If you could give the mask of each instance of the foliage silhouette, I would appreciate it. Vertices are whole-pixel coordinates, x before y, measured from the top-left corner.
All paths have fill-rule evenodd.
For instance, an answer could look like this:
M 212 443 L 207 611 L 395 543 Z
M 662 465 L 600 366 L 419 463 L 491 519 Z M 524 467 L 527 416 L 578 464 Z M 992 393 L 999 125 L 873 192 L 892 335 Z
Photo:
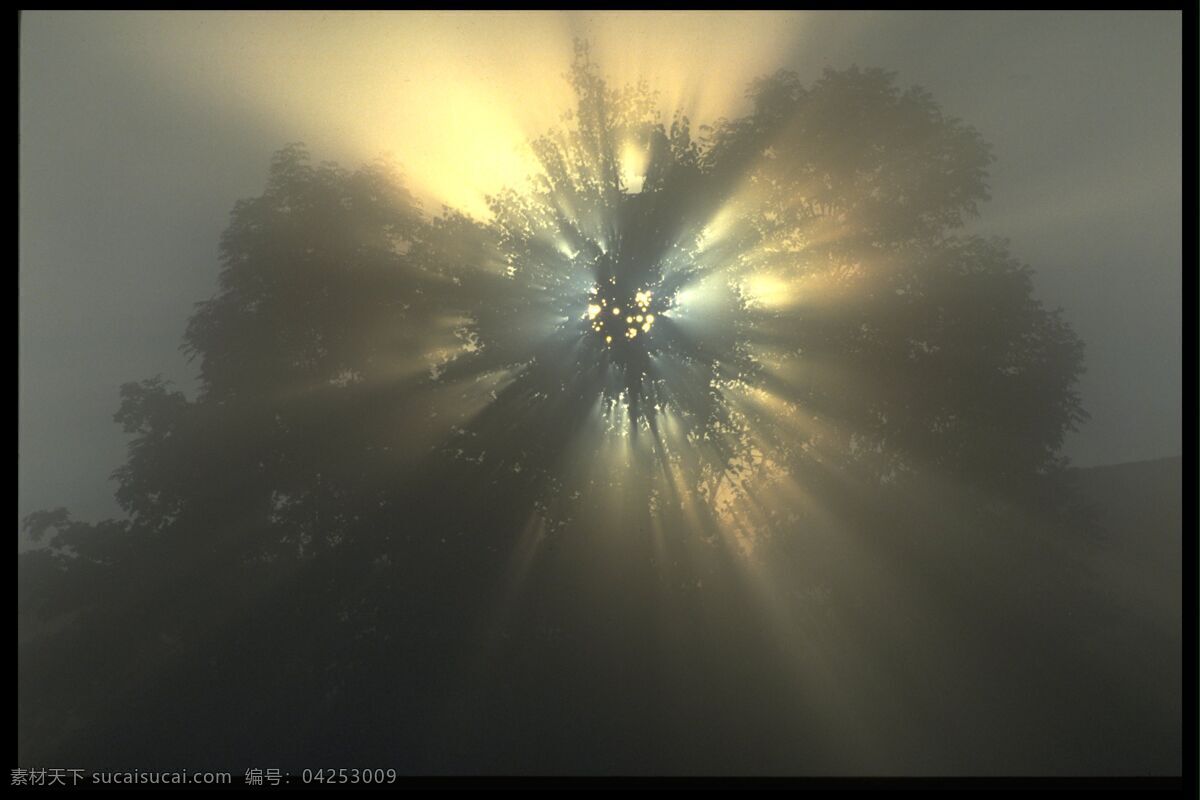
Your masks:
M 21 754 L 71 753 L 86 762 L 225 767 L 264 756 L 297 769 L 321 761 L 397 763 L 411 771 L 738 767 L 791 769 L 795 753 L 763 750 L 769 740 L 807 748 L 816 769 L 838 766 L 818 725 L 776 716 L 768 697 L 739 708 L 738 685 L 788 685 L 791 668 L 773 645 L 743 562 L 752 548 L 786 586 L 817 578 L 858 586 L 837 545 L 811 546 L 829 519 L 895 526 L 893 549 L 903 550 L 901 499 L 912 487 L 947 477 L 984 497 L 1022 497 L 1061 473 L 1062 436 L 1084 417 L 1073 387 L 1082 369 L 1082 346 L 1059 316 L 1034 299 L 1030 272 L 997 243 L 960 233 L 986 192 L 987 148 L 973 129 L 945 116 L 925 92 L 897 90 L 888 72 L 828 71 L 809 88 L 782 72 L 750 87 L 751 112 L 695 132 L 685 116 L 663 122 L 646 87 L 615 90 L 603 82 L 581 44 L 570 76 L 579 107 L 532 146 L 542 167 L 532 190 L 492 197 L 492 220 L 424 215 L 390 167 L 313 165 L 298 144 L 277 153 L 263 196 L 238 203 L 221 243 L 220 291 L 191 317 L 183 347 L 199 366 L 200 391 L 191 399 L 157 379 L 124 385 L 117 419 L 131 436 L 128 460 L 115 474 L 126 519 L 84 525 L 61 510 L 31 515 L 26 527 L 49 546 L 21 557 L 20 611 L 36 642 L 21 650 Z M 762 732 L 745 751 L 705 742 L 699 731 L 752 721 Z M 628 306 L 642 292 L 653 326 L 624 310 L 599 331 L 591 305 Z M 623 153 L 644 153 L 643 174 L 629 174 Z M 702 690 L 712 703 L 700 710 L 687 699 Z M 982 519 L 969 503 L 958 519 Z M 779 299 L 755 290 L 765 279 Z

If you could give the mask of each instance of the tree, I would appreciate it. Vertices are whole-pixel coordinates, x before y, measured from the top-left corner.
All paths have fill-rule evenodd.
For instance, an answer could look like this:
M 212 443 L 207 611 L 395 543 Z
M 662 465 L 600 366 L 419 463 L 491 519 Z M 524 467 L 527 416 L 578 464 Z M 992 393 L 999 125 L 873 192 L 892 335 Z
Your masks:
M 22 557 L 22 614 L 64 626 L 22 653 L 22 728 L 36 739 L 29 752 L 49 752 L 67 714 L 103 719 L 126 700 L 128 746 L 92 744 L 94 753 L 133 757 L 150 729 L 162 760 L 180 756 L 188 742 L 155 703 L 188 686 L 194 731 L 230 736 L 208 690 L 304 752 L 356 720 L 373 731 L 388 708 L 404 708 L 406 719 L 380 747 L 410 746 L 414 769 L 429 765 L 428 731 L 443 710 L 426 704 L 461 676 L 444 668 L 499 636 L 519 639 L 492 676 L 528 699 L 587 664 L 606 664 L 593 714 L 612 725 L 626 669 L 649 681 L 647 654 L 662 637 L 642 610 L 655 603 L 705 609 L 697 617 L 678 611 L 690 648 L 717 626 L 730 653 L 758 634 L 742 630 L 738 546 L 755 537 L 782 537 L 813 509 L 789 498 L 788 486 L 802 485 L 836 511 L 844 500 L 887 506 L 888 489 L 916 475 L 943 474 L 1002 492 L 1040 481 L 1059 467 L 1063 434 L 1084 417 L 1073 387 L 1081 369 L 1081 345 L 1060 317 L 1034 299 L 1031 274 L 998 243 L 959 233 L 986 193 L 987 146 L 919 90 L 899 91 L 884 71 L 829 71 L 809 88 L 783 72 L 752 85 L 750 114 L 694 131 L 685 116 L 663 121 L 647 88 L 611 89 L 580 46 L 570 78 L 580 102 L 563 127 L 533 142 L 541 167 L 533 192 L 498 194 L 487 222 L 452 212 L 426 217 L 388 166 L 313 166 L 298 145 L 277 154 L 263 196 L 237 204 L 222 242 L 220 291 L 191 317 L 184 349 L 199 365 L 200 391 L 191 399 L 157 379 L 124 385 L 117 419 L 132 437 L 116 494 L 129 518 L 84 526 L 60 511 L 32 515 L 27 526 L 51 546 Z M 73 644 L 102 641 L 116 630 L 124 650 L 85 668 L 63 655 Z M 565 643 L 547 631 L 586 617 L 588 634 Z M 161 666 L 150 691 L 130 671 L 135 658 Z M 250 724 L 234 752 L 249 753 L 266 729 Z M 603 607 L 620 609 L 615 622 L 593 622 Z M 852 478 L 853 498 L 833 497 Z

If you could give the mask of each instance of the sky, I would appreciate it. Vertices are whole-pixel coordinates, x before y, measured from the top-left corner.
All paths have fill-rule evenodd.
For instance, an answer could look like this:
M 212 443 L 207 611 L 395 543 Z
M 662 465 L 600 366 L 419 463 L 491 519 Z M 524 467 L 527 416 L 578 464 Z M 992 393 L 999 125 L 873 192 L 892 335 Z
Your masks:
M 435 214 L 444 203 L 481 215 L 487 193 L 521 184 L 529 170 L 528 139 L 557 123 L 570 100 L 564 75 L 575 37 L 587 38 L 600 69 L 616 84 L 645 79 L 666 110 L 681 108 L 697 123 L 744 112 L 744 87 L 755 77 L 786 67 L 808 84 L 825 68 L 880 67 L 895 72 L 900 85 L 926 88 L 946 113 L 973 125 L 993 147 L 991 194 L 972 230 L 1009 239 L 1012 252 L 1034 269 L 1037 296 L 1063 312 L 1088 349 L 1080 392 L 1091 420 L 1066 443 L 1065 453 L 1081 467 L 1148 459 L 1181 453 L 1182 98 L 1180 13 L 898 12 L 415 13 L 24 12 L 21 19 L 19 154 L 19 517 L 41 508 L 67 505 L 79 519 L 117 514 L 109 474 L 122 462 L 127 439 L 113 419 L 121 383 L 161 374 L 190 392 L 197 369 L 178 350 L 188 315 L 216 290 L 218 242 L 236 200 L 261 194 L 272 152 L 302 140 L 315 158 L 351 166 L 382 157 L 398 162 L 425 209 Z

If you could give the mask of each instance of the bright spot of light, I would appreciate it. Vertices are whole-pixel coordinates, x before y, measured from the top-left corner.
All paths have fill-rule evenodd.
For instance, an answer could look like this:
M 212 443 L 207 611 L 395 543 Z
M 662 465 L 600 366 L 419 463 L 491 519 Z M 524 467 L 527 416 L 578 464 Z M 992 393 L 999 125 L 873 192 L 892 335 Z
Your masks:
M 643 148 L 632 142 L 626 142 L 622 150 L 620 158 L 621 170 L 621 183 L 629 194 L 638 194 L 643 190 L 646 168 L 648 160 L 648 155 Z
M 740 285 L 748 305 L 771 308 L 786 306 L 796 299 L 789 283 L 775 275 L 759 273 L 746 278 Z

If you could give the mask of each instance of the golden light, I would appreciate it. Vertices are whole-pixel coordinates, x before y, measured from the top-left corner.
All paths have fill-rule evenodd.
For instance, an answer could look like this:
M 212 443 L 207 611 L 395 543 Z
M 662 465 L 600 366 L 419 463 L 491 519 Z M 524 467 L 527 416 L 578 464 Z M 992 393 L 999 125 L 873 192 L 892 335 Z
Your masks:
M 428 210 L 437 214 L 444 203 L 482 219 L 491 215 L 485 198 L 507 188 L 521 189 L 540 170 L 528 140 L 558 124 L 574 98 L 564 76 L 571 62 L 573 37 L 588 39 L 592 57 L 615 87 L 645 81 L 657 91 L 660 111 L 668 117 L 678 109 L 699 123 L 739 114 L 746 106 L 744 87 L 753 79 L 774 70 L 803 34 L 805 15 L 794 12 L 642 12 L 638 13 L 325 11 L 317 12 L 194 12 L 186 14 L 152 12 L 109 15 L 125 38 L 124 57 L 154 64 L 153 77 L 205 105 L 240 106 L 255 119 L 273 124 L 324 157 L 355 163 L 393 155 Z M 648 155 L 642 142 L 622 142 L 619 167 L 628 192 L 641 192 Z
M 748 277 L 741 284 L 741 289 L 748 305 L 769 308 L 778 308 L 787 306 L 795 302 L 796 297 L 790 284 L 776 275 L 759 273 Z
M 643 190 L 646 169 L 649 157 L 645 149 L 632 142 L 627 142 L 622 150 L 620 159 L 621 165 L 621 182 L 626 191 L 632 194 L 638 194 Z

